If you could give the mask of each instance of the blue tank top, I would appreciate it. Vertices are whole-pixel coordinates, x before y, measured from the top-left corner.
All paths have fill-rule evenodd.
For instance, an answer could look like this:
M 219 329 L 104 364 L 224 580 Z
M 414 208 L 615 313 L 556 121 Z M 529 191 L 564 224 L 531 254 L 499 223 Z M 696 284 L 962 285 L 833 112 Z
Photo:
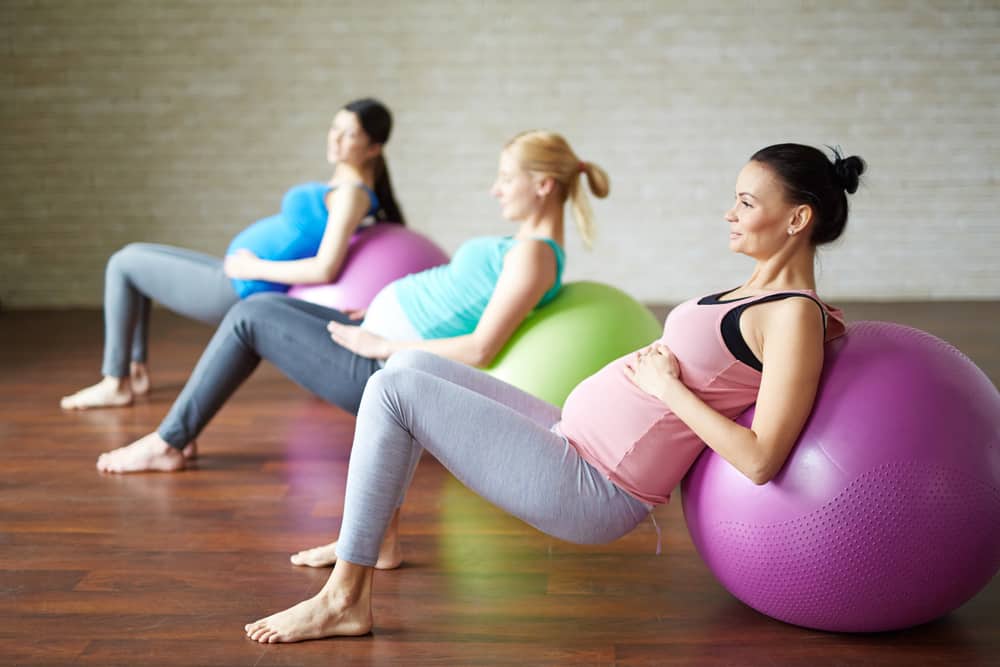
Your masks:
M 424 339 L 455 337 L 474 331 L 493 293 L 502 270 L 504 257 L 518 241 L 512 237 L 483 237 L 470 240 L 460 247 L 449 263 L 401 278 L 394 283 L 397 298 L 404 313 Z M 561 288 L 561 279 L 565 258 L 564 250 L 553 239 L 537 237 L 549 245 L 555 254 L 557 263 L 556 278 L 551 288 L 541 298 L 535 307 L 543 306 L 554 298 Z
M 257 221 L 239 233 L 230 244 L 226 254 L 231 254 L 240 249 L 248 249 L 260 258 L 275 261 L 296 260 L 316 255 L 325 232 L 328 216 L 325 197 L 334 188 L 325 183 L 312 182 L 294 186 L 287 191 L 283 198 L 280 213 Z M 232 279 L 234 288 L 241 299 L 261 291 L 288 291 L 289 285 L 265 281 Z M 379 201 L 374 192 L 362 183 L 356 183 L 356 187 L 363 189 L 369 197 L 370 205 L 367 215 L 372 216 L 379 210 Z

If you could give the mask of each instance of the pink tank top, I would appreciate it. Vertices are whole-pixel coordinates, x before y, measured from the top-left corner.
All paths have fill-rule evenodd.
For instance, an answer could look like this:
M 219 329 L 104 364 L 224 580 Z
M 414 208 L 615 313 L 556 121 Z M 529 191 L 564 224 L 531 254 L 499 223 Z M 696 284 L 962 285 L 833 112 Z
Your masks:
M 658 504 L 667 502 L 671 493 L 704 447 L 704 443 L 658 399 L 634 385 L 623 373 L 627 355 L 612 362 L 576 386 L 565 402 L 561 420 L 555 427 L 588 462 L 618 486 L 643 502 Z M 710 406 L 733 420 L 755 402 L 762 374 L 734 356 L 727 347 L 722 332 L 722 320 L 734 308 L 774 299 L 777 294 L 801 294 L 815 299 L 823 308 L 826 318 L 826 340 L 842 335 L 845 328 L 841 311 L 822 303 L 812 290 L 792 290 L 719 302 L 716 295 L 688 301 L 674 308 L 667 317 L 660 342 L 668 346 L 677 358 L 685 385 Z

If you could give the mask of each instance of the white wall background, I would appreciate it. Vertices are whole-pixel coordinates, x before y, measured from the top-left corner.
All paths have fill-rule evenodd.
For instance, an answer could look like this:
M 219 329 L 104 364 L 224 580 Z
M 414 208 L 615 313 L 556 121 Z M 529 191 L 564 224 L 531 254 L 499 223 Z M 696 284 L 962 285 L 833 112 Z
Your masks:
M 727 253 L 724 214 L 736 174 L 752 151 L 778 141 L 837 144 L 870 162 L 865 184 L 852 200 L 853 214 L 845 239 L 821 255 L 820 289 L 828 299 L 999 299 L 1000 6 L 996 1 L 778 1 L 396 1 L 4 0 L 0 5 L 0 297 L 5 306 L 99 305 L 106 257 L 129 240 L 156 241 L 220 254 L 237 230 L 276 210 L 285 189 L 296 182 L 328 178 L 323 148 L 329 120 L 339 105 L 357 96 L 378 95 L 395 110 L 396 126 L 388 151 L 395 189 L 412 225 L 453 251 L 468 236 L 507 231 L 488 192 L 501 143 L 523 128 L 549 128 L 562 132 L 585 158 L 605 166 L 613 181 L 612 196 L 596 205 L 600 238 L 591 254 L 572 238 L 567 279 L 602 279 L 650 303 L 671 302 L 743 281 L 751 264 Z

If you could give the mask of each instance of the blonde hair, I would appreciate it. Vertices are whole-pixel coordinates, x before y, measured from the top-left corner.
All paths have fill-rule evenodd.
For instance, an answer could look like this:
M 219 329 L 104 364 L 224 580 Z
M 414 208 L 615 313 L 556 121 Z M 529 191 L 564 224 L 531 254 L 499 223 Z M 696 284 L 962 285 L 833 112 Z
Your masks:
M 581 237 L 588 248 L 592 246 L 594 235 L 593 212 L 586 194 L 580 183 L 580 175 L 585 174 L 589 189 L 596 197 L 603 198 L 609 194 L 610 184 L 606 172 L 594 163 L 581 160 L 562 136 L 552 132 L 534 130 L 520 133 L 511 139 L 505 146 L 524 169 L 549 177 L 562 186 L 563 201 L 569 199 L 573 216 Z

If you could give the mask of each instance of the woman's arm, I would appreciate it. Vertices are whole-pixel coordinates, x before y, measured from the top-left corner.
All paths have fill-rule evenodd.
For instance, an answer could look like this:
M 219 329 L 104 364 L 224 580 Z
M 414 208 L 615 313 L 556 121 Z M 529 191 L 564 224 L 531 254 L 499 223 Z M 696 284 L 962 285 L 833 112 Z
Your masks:
M 316 256 L 297 260 L 277 261 L 260 259 L 247 250 L 225 257 L 225 271 L 229 277 L 244 280 L 263 280 L 286 284 L 301 284 L 330 282 L 337 276 L 347 252 L 349 240 L 369 209 L 370 201 L 366 193 L 357 187 L 343 186 L 335 189 L 329 194 L 328 217 L 324 233 Z
M 555 281 L 557 266 L 554 254 L 545 241 L 532 240 L 516 243 L 505 257 L 502 271 L 495 289 L 475 330 L 470 334 L 448 338 L 417 341 L 389 341 L 357 327 L 331 322 L 328 326 L 334 341 L 361 355 L 376 358 L 386 358 L 400 349 L 420 349 L 473 366 L 482 367 L 489 364 L 521 323 Z
M 626 372 L 638 386 L 661 400 L 712 449 L 756 484 L 763 484 L 773 478 L 782 467 L 811 412 L 822 369 L 824 336 L 822 315 L 813 301 L 802 298 L 791 298 L 758 307 L 767 309 L 766 315 L 760 318 L 759 331 L 762 349 L 763 373 L 753 421 L 749 428 L 743 427 L 710 407 L 682 383 L 676 360 L 665 346 L 655 345 L 639 353 L 637 360 L 630 363 Z

